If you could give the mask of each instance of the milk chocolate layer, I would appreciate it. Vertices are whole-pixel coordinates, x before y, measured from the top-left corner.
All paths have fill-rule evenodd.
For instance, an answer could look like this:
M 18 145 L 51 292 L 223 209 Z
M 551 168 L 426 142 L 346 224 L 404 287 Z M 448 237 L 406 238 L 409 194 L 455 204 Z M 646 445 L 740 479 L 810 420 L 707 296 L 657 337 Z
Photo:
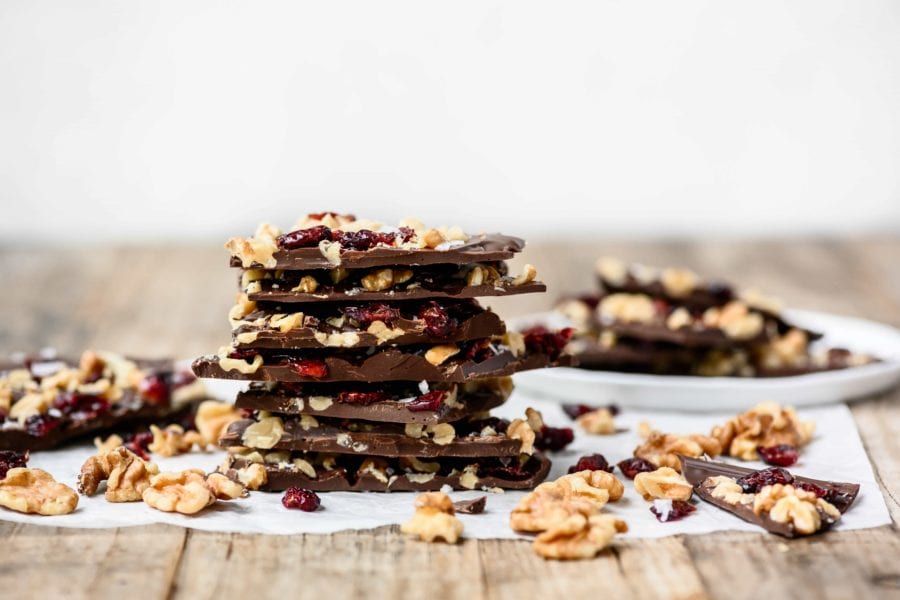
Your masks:
M 235 407 L 253 410 L 260 410 L 289 415 L 308 414 L 313 416 L 381 422 L 433 424 L 458 421 L 472 414 L 487 411 L 504 403 L 508 396 L 508 389 L 497 388 L 492 390 L 485 388 L 467 391 L 456 384 L 451 384 L 455 400 L 453 407 L 443 401 L 437 410 L 410 410 L 410 401 L 422 395 L 417 385 L 409 382 L 402 391 L 378 386 L 365 386 L 365 390 L 344 384 L 330 385 L 332 389 L 304 390 L 293 393 L 283 385 L 271 390 L 265 389 L 266 384 L 253 383 L 248 391 L 238 393 Z M 386 398 L 366 404 L 343 401 L 340 398 L 353 397 L 352 392 L 364 393 L 373 391 Z
M 264 491 L 282 491 L 290 487 L 298 487 L 319 492 L 330 491 L 388 492 L 397 491 L 437 491 L 446 486 L 459 490 L 500 488 L 505 489 L 532 489 L 545 479 L 551 466 L 550 460 L 540 454 L 535 454 L 523 465 L 510 468 L 501 463 L 503 459 L 487 458 L 471 460 L 449 459 L 438 459 L 432 462 L 439 468 L 435 473 L 406 472 L 396 459 L 386 459 L 376 458 L 383 468 L 390 469 L 389 473 L 376 475 L 370 472 L 359 472 L 359 467 L 364 457 L 338 456 L 334 468 L 327 470 L 317 469 L 315 479 L 297 469 L 266 463 L 267 482 L 260 488 Z M 237 470 L 252 464 L 241 457 L 229 456 L 230 466 L 223 471 L 228 477 L 237 478 Z M 464 471 L 468 465 L 473 475 Z
M 322 377 L 303 376 L 296 366 L 300 356 L 268 357 L 254 372 L 242 373 L 237 370 L 224 370 L 220 365 L 220 358 L 215 355 L 201 357 L 195 360 L 192 366 L 194 373 L 199 377 L 208 378 L 298 383 L 321 381 L 375 382 L 386 381 L 420 381 L 465 383 L 479 378 L 508 376 L 516 372 L 546 367 L 551 365 L 564 366 L 571 364 L 571 357 L 563 356 L 554 362 L 544 354 L 526 354 L 518 358 L 509 351 L 502 351 L 480 362 L 465 358 L 464 352 L 450 358 L 440 365 L 434 365 L 428 362 L 421 351 L 411 352 L 399 348 L 389 347 L 371 355 L 359 354 L 346 354 L 309 358 L 324 363 L 327 373 Z
M 329 261 L 317 247 L 275 251 L 273 256 L 276 262 L 274 268 L 288 270 L 321 269 L 330 269 L 339 266 L 346 268 L 364 268 L 384 266 L 403 265 L 462 264 L 476 262 L 504 260 L 511 258 L 523 249 L 525 244 L 520 238 L 494 233 L 473 236 L 465 243 L 445 250 L 427 249 L 411 249 L 377 246 L 367 250 L 341 250 L 340 255 L 340 264 L 336 265 Z M 242 266 L 241 260 L 233 255 L 230 265 L 236 267 Z M 256 263 L 255 267 L 263 267 Z
M 373 455 L 385 457 L 408 457 L 413 456 L 421 458 L 448 457 L 505 457 L 518 456 L 522 451 L 522 442 L 499 433 L 480 436 L 478 423 L 459 422 L 452 425 L 457 432 L 455 437 L 445 443 L 437 443 L 430 433 L 417 438 L 407 435 L 402 426 L 392 423 L 368 423 L 317 418 L 318 424 L 311 425 L 298 418 L 283 418 L 283 435 L 270 449 L 343 454 Z M 244 433 L 255 421 L 246 419 L 232 423 L 219 441 L 220 445 L 227 447 L 239 446 L 254 447 L 254 439 L 250 437 L 245 438 Z
M 460 302 L 451 301 L 444 303 L 402 303 L 380 304 L 380 312 L 389 315 L 383 319 L 355 319 L 351 315 L 358 315 L 367 305 L 329 306 L 331 310 L 303 310 L 302 324 L 282 333 L 276 325 L 278 317 L 296 311 L 296 305 L 262 305 L 255 311 L 242 318 L 239 326 L 233 330 L 233 339 L 237 348 L 298 349 L 335 347 L 340 348 L 357 348 L 386 345 L 404 345 L 461 341 L 502 335 L 506 326 L 496 314 L 479 306 L 476 301 Z M 448 315 L 448 325 L 442 330 L 429 329 L 429 321 L 419 315 L 430 310 L 439 310 Z
M 752 505 L 739 503 L 733 504 L 726 502 L 724 498 L 716 498 L 712 496 L 712 486 L 707 479 L 718 476 L 724 476 L 736 479 L 754 472 L 756 470 L 728 464 L 680 456 L 683 475 L 694 488 L 695 493 L 702 499 L 748 522 L 761 527 L 772 533 L 787 537 L 794 537 L 798 535 L 792 524 L 773 521 L 766 513 L 755 514 Z M 793 475 L 795 481 L 816 486 L 827 492 L 826 500 L 843 513 L 849 509 L 858 495 L 860 487 L 858 484 L 820 480 Z M 820 532 L 825 530 L 833 524 L 824 518 Z

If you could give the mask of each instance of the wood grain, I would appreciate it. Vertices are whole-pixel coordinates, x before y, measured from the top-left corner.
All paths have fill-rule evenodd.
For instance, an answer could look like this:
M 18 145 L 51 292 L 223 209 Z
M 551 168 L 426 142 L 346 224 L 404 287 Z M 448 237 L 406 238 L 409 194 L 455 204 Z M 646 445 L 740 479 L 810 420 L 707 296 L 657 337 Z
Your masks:
M 0 522 L 4 558 L 0 562 L 0 596 L 14 598 L 322 598 L 367 596 L 401 598 L 680 598 L 900 598 L 900 533 L 892 526 L 788 542 L 762 534 L 733 533 L 622 542 L 592 562 L 546 562 L 535 556 L 527 542 L 504 540 L 469 540 L 458 546 L 429 545 L 405 539 L 395 527 L 329 535 L 269 536 L 209 533 L 162 525 L 111 530 L 71 530 Z M 233 300 L 235 278 L 220 247 L 79 247 L 60 250 L 0 249 L 0 273 L 7 285 L 0 300 L 0 352 L 54 347 L 71 354 L 88 347 L 113 349 L 138 355 L 190 357 L 213 351 L 228 340 L 227 311 Z M 686 264 L 706 274 L 728 276 L 786 299 L 790 305 L 861 316 L 900 325 L 900 239 L 873 239 L 850 241 L 659 243 L 573 242 L 531 244 L 518 263 L 532 262 L 551 289 L 549 295 L 489 300 L 504 317 L 544 309 L 560 294 L 593 288 L 592 265 L 597 256 L 606 254 L 657 265 Z M 896 392 L 853 406 L 853 414 L 895 521 L 900 515 L 900 393 Z

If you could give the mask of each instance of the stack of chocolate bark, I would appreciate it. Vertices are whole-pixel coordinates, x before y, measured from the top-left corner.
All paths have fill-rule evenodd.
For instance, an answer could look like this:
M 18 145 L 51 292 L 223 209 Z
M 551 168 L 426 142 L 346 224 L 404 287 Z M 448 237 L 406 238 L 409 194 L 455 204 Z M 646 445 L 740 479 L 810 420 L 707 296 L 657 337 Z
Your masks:
M 575 355 L 583 368 L 664 374 L 757 377 L 788 376 L 851 367 L 873 362 L 873 357 L 853 353 L 841 348 L 829 348 L 816 353 L 811 350 L 811 343 L 821 338 L 820 334 L 792 324 L 782 314 L 779 302 L 751 290 L 737 291 L 732 285 L 718 281 L 705 281 L 692 271 L 677 268 L 657 269 L 637 264 L 628 265 L 616 259 L 604 258 L 597 262 L 599 293 L 564 299 L 556 309 L 571 321 L 577 332 L 567 350 Z
M 251 381 L 249 388 L 236 397 L 247 418 L 233 424 L 220 442 L 230 450 L 223 472 L 247 482 L 250 470 L 266 472 L 258 488 L 273 491 L 295 486 L 318 491 L 343 490 L 370 491 L 505 488 L 531 488 L 546 476 L 550 461 L 533 448 L 540 417 L 509 421 L 490 416 L 488 411 L 504 403 L 512 390 L 510 374 L 568 361 L 560 355 L 566 336 L 537 330 L 526 336 L 507 331 L 503 321 L 473 298 L 545 291 L 530 264 L 517 276 L 508 275 L 505 261 L 523 249 L 523 240 L 498 234 L 469 236 L 457 228 L 427 228 L 412 219 L 395 228 L 332 213 L 309 214 L 285 234 L 270 225 L 262 225 L 253 237 L 230 239 L 231 265 L 242 269 L 238 300 L 230 314 L 233 344 L 193 362 L 197 376 Z

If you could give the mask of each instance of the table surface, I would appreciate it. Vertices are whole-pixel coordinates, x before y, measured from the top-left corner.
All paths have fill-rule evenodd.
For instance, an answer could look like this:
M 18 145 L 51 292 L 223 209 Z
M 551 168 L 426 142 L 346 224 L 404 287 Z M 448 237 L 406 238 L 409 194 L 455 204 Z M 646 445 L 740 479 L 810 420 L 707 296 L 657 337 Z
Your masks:
M 456 546 L 415 542 L 400 535 L 397 526 L 327 535 L 272 536 L 210 533 L 160 525 L 109 530 L 77 530 L 0 522 L 4 556 L 0 565 L 0 597 L 123 598 L 323 598 L 361 595 L 422 598 L 629 597 L 646 598 L 863 598 L 900 597 L 900 535 L 895 525 L 791 541 L 764 534 L 726 533 L 647 540 L 622 540 L 593 561 L 547 562 L 534 555 L 527 540 L 468 540 Z M 223 249 L 213 246 L 144 247 L 0 248 L 0 273 L 7 286 L 0 300 L 0 351 L 29 350 L 49 346 L 74 354 L 85 348 L 112 349 L 137 355 L 191 357 L 214 351 L 228 339 L 227 310 L 233 301 L 235 278 L 228 270 Z M 725 276 L 784 298 L 789 305 L 859 316 L 900 325 L 900 239 L 699 243 L 604 243 L 546 242 L 530 244 L 522 258 L 538 266 L 540 277 L 550 286 L 550 294 L 489 300 L 506 317 L 546 308 L 557 295 L 579 289 L 591 290 L 593 258 L 602 254 L 658 265 L 687 265 L 709 276 Z M 854 405 L 852 410 L 895 524 L 900 512 L 900 390 Z

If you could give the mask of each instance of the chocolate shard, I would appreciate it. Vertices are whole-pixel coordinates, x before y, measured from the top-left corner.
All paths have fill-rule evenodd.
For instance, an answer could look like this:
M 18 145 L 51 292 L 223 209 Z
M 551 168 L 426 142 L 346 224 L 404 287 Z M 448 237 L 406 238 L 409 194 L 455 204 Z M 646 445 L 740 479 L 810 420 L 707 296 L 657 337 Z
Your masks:
M 693 487 L 696 494 L 702 499 L 748 522 L 761 527 L 769 532 L 786 537 L 795 537 L 800 535 L 791 523 L 783 523 L 772 520 L 767 514 L 754 512 L 752 505 L 739 502 L 729 503 L 723 498 L 713 497 L 710 478 L 721 476 L 737 479 L 756 472 L 756 470 L 729 464 L 679 456 L 682 467 L 682 474 Z M 860 484 L 820 480 L 794 475 L 792 485 L 803 484 L 807 490 L 817 490 L 817 496 L 824 498 L 841 513 L 848 511 L 859 493 Z M 816 533 L 827 530 L 835 521 L 823 515 L 822 526 Z
M 518 357 L 510 351 L 502 350 L 481 361 L 465 357 L 465 352 L 452 356 L 440 364 L 431 364 L 422 350 L 390 347 L 373 354 L 338 354 L 315 358 L 302 358 L 303 355 L 286 355 L 264 358 L 262 364 L 253 370 L 249 362 L 241 360 L 250 369 L 243 373 L 229 363 L 223 368 L 220 357 L 215 355 L 201 357 L 195 360 L 191 368 L 198 377 L 209 378 L 298 383 L 319 381 L 324 382 L 344 381 L 350 382 L 415 381 L 466 383 L 480 378 L 509 376 L 516 372 L 552 366 L 566 366 L 572 363 L 572 358 L 564 355 L 553 361 L 548 355 L 527 353 Z M 309 375 L 309 361 L 315 361 L 315 375 Z
M 496 420 L 484 421 L 465 421 L 437 426 L 453 429 L 428 431 L 420 426 L 416 431 L 417 437 L 413 437 L 408 429 L 394 423 L 354 422 L 323 418 L 317 419 L 284 417 L 282 421 L 283 432 L 279 440 L 272 445 L 271 449 L 343 454 L 374 455 L 385 457 L 513 457 L 522 454 L 523 444 L 519 439 L 512 439 L 501 433 L 483 433 L 482 429 L 491 425 Z M 246 430 L 257 421 L 246 419 L 232 423 L 220 439 L 219 444 L 226 447 L 257 447 L 254 436 Z
M 367 250 L 342 249 L 339 256 L 340 264 L 333 263 L 317 247 L 276 250 L 273 255 L 276 263 L 270 268 L 289 270 L 324 269 L 332 269 L 338 266 L 345 268 L 365 268 L 385 266 L 451 264 L 466 264 L 476 262 L 507 260 L 523 250 L 525 244 L 522 239 L 497 233 L 474 235 L 468 241 L 442 250 L 432 249 L 410 249 L 399 247 L 376 246 Z M 242 260 L 236 256 L 231 256 L 230 265 L 236 267 L 242 267 Z M 263 266 L 255 263 L 253 267 L 260 268 Z
M 484 512 L 486 506 L 487 496 L 482 496 L 474 499 L 457 501 L 453 503 L 453 505 L 455 512 L 463 514 L 480 514 Z
M 546 284 L 535 281 L 519 285 L 504 281 L 490 284 L 476 285 L 467 285 L 462 281 L 434 288 L 424 286 L 388 289 L 381 291 L 370 291 L 360 288 L 352 288 L 347 291 L 334 290 L 309 293 L 292 291 L 274 286 L 272 282 L 262 281 L 259 290 L 248 292 L 249 299 L 255 301 L 267 301 L 287 303 L 308 303 L 346 301 L 366 302 L 370 301 L 417 300 L 435 298 L 467 299 L 472 298 L 502 296 L 546 292 Z
M 365 386 L 359 389 L 343 384 L 327 386 L 319 385 L 305 386 L 312 389 L 292 390 L 285 386 L 275 386 L 271 389 L 266 389 L 267 385 L 254 382 L 248 390 L 238 394 L 235 406 L 242 409 L 261 410 L 288 415 L 308 414 L 313 416 L 381 422 L 434 424 L 458 421 L 470 415 L 487 411 L 503 404 L 511 390 L 511 382 L 504 387 L 472 384 L 475 389 L 469 390 L 455 384 L 446 390 L 432 390 L 445 394 L 436 409 L 427 406 L 416 406 L 413 402 L 423 395 L 416 384 Z M 445 400 L 449 397 L 453 398 L 452 405 Z
M 769 336 L 764 327 L 759 333 L 753 337 L 738 339 L 730 337 L 721 329 L 706 327 L 685 327 L 674 329 L 667 327 L 664 322 L 660 322 L 648 324 L 615 322 L 602 328 L 611 332 L 620 338 L 627 338 L 654 343 L 669 344 L 675 345 L 685 348 L 740 348 L 762 343 L 768 340 Z
M 351 317 L 373 308 L 362 306 L 341 306 L 322 311 L 304 310 L 302 314 L 292 313 L 289 305 L 264 306 L 240 319 L 232 334 L 236 348 L 285 349 L 361 348 L 388 345 L 407 345 L 454 342 L 491 337 L 505 333 L 505 325 L 495 312 L 481 308 L 476 302 L 451 302 L 442 304 L 436 302 L 380 304 L 377 308 L 382 314 L 372 312 L 374 318 L 358 320 Z M 298 322 L 283 332 L 278 324 L 293 319 Z M 429 320 L 429 314 L 437 314 L 437 319 Z
M 546 478 L 550 468 L 550 460 L 537 452 L 522 465 L 506 465 L 496 458 L 479 458 L 474 461 L 455 459 L 439 459 L 426 463 L 437 469 L 430 472 L 407 472 L 396 459 L 339 455 L 329 469 L 322 469 L 312 454 L 291 454 L 287 462 L 281 463 L 266 462 L 267 481 L 260 489 L 264 491 L 282 491 L 290 487 L 299 487 L 319 492 L 324 491 L 390 492 L 397 491 L 437 491 L 447 486 L 454 490 L 491 489 L 532 489 Z M 220 470 L 232 479 L 237 479 L 239 470 L 248 467 L 252 462 L 230 453 L 225 465 Z M 308 466 L 302 471 L 291 462 L 301 457 Z

